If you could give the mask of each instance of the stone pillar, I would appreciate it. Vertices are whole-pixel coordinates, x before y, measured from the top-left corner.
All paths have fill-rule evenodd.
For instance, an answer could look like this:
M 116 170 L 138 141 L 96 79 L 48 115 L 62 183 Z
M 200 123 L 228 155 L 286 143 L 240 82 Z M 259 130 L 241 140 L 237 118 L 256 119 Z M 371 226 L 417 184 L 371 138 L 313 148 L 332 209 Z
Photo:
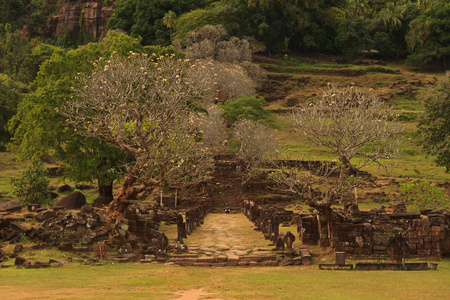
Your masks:
M 340 265 L 345 265 L 345 252 L 335 252 L 335 264 Z

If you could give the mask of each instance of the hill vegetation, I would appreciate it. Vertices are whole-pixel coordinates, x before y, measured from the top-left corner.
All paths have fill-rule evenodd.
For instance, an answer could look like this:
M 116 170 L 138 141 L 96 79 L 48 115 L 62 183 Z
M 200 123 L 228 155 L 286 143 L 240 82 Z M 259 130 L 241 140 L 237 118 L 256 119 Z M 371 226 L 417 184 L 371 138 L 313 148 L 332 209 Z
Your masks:
M 101 5 L 113 5 L 114 13 L 108 20 L 108 32 L 101 42 L 93 38 L 79 38 L 78 33 L 70 32 L 57 36 L 48 33 L 47 22 L 59 4 L 54 1 L 5 0 L 0 18 L 0 87 L 6 98 L 0 102 L 2 113 L 0 120 L 2 138 L 0 146 L 4 149 L 12 137 L 7 149 L 16 151 L 22 159 L 50 154 L 65 171 L 65 178 L 76 181 L 98 181 L 101 196 L 112 200 L 113 183 L 127 173 L 126 166 L 135 160 L 106 142 L 80 136 L 55 109 L 76 97 L 72 88 L 83 74 L 89 74 L 104 63 L 103 59 L 117 53 L 126 58 L 130 51 L 147 55 L 172 55 L 205 60 L 215 68 L 207 76 L 216 76 L 215 101 L 223 102 L 224 114 L 229 126 L 242 117 L 258 120 L 275 129 L 282 156 L 293 159 L 336 160 L 333 152 L 322 146 L 311 146 L 303 135 L 297 132 L 289 120 L 289 113 L 313 102 L 327 84 L 343 87 L 351 86 L 376 95 L 394 109 L 404 129 L 400 135 L 402 156 L 389 171 L 368 167 L 363 169 L 378 175 L 448 181 L 448 132 L 443 129 L 438 138 L 433 133 L 433 98 L 422 105 L 422 95 L 447 79 L 444 73 L 450 53 L 448 46 L 450 37 L 450 4 L 448 0 L 426 1 L 339 0 L 331 1 L 239 0 L 207 1 L 182 0 L 144 1 L 129 0 L 103 1 Z M 421 121 L 421 134 L 416 130 L 424 112 L 429 121 Z M 239 152 L 239 143 L 231 140 L 229 146 Z M 425 152 L 417 145 L 427 140 Z M 437 154 L 437 164 L 444 167 L 436 167 L 432 161 Z M 444 113 L 448 107 L 439 102 Z M 437 139 L 442 143 L 432 146 Z M 84 24 L 80 16 L 80 27 Z

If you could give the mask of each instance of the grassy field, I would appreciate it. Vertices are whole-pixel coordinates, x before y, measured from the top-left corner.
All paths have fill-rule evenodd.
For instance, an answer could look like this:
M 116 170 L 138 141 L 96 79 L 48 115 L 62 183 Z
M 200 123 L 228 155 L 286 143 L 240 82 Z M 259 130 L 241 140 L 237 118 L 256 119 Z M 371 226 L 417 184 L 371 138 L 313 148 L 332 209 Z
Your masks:
M 182 299 L 359 299 L 447 299 L 450 294 L 450 261 L 444 261 L 439 264 L 437 271 L 334 271 L 318 270 L 317 266 L 287 267 L 259 267 L 191 268 L 175 266 L 132 264 L 114 264 L 99 266 L 68 265 L 61 268 L 30 270 L 5 269 L 0 271 L 0 294 L 3 299 L 174 299 L 183 295 Z

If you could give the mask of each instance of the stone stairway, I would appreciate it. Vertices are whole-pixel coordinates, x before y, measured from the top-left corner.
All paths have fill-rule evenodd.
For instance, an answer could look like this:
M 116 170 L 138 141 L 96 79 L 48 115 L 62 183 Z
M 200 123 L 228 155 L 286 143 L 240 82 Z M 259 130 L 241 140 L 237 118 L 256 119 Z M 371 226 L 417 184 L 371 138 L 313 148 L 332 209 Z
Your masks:
M 271 266 L 304 265 L 311 264 L 311 256 L 308 255 L 309 251 L 301 251 L 300 246 L 296 246 L 295 253 L 305 253 L 301 256 L 289 255 L 283 251 L 273 251 L 274 245 L 269 242 L 271 241 L 265 240 L 261 232 L 255 230 L 251 222 L 242 214 L 233 214 L 229 215 L 221 214 L 209 214 L 205 219 L 204 224 L 193 232 L 185 241 L 185 245 L 178 245 L 178 250 L 168 255 L 164 253 L 156 256 L 151 255 L 147 255 L 140 261 L 143 263 L 159 263 L 174 264 L 183 266 L 202 267 L 248 266 Z

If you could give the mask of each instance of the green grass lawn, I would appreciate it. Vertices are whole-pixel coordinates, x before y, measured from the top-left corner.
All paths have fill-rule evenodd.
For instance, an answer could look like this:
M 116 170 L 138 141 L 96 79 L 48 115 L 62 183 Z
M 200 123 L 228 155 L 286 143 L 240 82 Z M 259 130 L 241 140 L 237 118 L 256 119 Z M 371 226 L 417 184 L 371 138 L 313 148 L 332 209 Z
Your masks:
M 450 294 L 450 261 L 439 262 L 438 271 L 334 271 L 320 270 L 315 266 L 285 267 L 257 267 L 191 268 L 175 266 L 134 264 L 111 264 L 100 266 L 67 265 L 61 268 L 19 270 L 15 269 L 5 269 L 0 271 L 0 293 L 3 299 L 175 299 L 178 291 L 188 291 L 200 289 L 209 294 L 206 299 L 379 299 L 447 299 Z M 191 297 L 186 299 L 199 299 Z

